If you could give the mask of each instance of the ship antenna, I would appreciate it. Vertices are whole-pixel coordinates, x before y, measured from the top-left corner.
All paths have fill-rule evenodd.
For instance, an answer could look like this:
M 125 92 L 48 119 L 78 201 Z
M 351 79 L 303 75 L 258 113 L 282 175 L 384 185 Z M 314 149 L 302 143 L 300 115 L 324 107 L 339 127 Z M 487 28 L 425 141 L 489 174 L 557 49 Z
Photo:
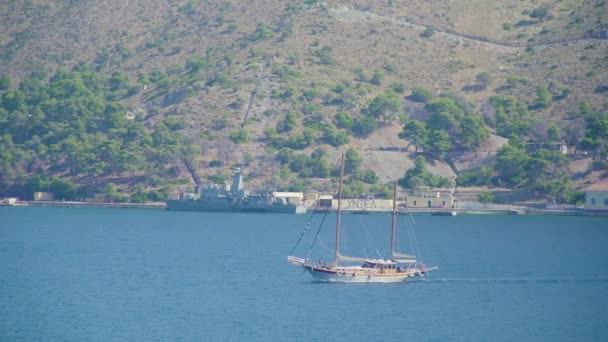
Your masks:
M 341 158 L 340 176 L 339 180 L 338 195 L 338 203 L 336 223 L 335 251 L 334 266 L 337 266 L 339 255 L 339 243 L 340 235 L 341 215 L 341 211 L 342 189 L 342 185 L 344 173 L 344 153 L 342 153 Z

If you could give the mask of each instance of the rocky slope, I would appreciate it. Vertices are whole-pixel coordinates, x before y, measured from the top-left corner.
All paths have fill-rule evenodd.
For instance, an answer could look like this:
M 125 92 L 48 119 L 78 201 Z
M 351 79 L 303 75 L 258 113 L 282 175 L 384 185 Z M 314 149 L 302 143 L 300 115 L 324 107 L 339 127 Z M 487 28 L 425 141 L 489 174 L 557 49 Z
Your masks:
M 606 91 L 608 80 L 608 2 L 599 0 L 575 1 L 486 1 L 482 0 L 384 1 L 213 1 L 209 0 L 51 1 L 11 1 L 0 7 L 0 58 L 0 73 L 8 75 L 15 85 L 33 73 L 52 73 L 58 68 L 67 70 L 83 62 L 107 74 L 123 70 L 141 89 L 134 95 L 122 100 L 136 116 L 150 128 L 171 114 L 188 124 L 179 132 L 202 149 L 193 168 L 202 179 L 218 171 L 207 167 L 209 161 L 222 160 L 225 168 L 247 162 L 255 184 L 267 183 L 264 170 L 279 168 L 270 151 L 265 132 L 276 125 L 290 109 L 300 113 L 299 120 L 332 121 L 337 112 L 346 111 L 358 118 L 373 98 L 395 84 L 403 85 L 404 116 L 425 119 L 425 111 L 406 98 L 415 86 L 427 87 L 436 95 L 447 92 L 456 93 L 479 114 L 488 118 L 488 98 L 493 95 L 511 95 L 530 105 L 535 102 L 535 88 L 543 84 L 556 99 L 544 108 L 533 111 L 538 133 L 542 135 L 552 122 L 566 132 L 568 128 L 582 130 L 583 118 L 577 115 L 580 104 L 587 101 L 597 111 L 607 110 Z M 365 168 L 376 172 L 381 181 L 396 180 L 413 164 L 413 146 L 397 137 L 401 127 L 398 119 L 394 117 L 383 123 L 383 128 L 364 138 L 353 137 L 349 144 L 336 148 L 324 145 L 330 151 L 353 147 L 363 155 Z M 491 162 L 496 148 L 505 142 L 504 138 L 496 137 L 486 143 L 484 153 L 453 154 L 453 166 L 437 160 L 429 165 L 433 173 L 454 179 L 457 172 Z M 228 137 L 243 127 L 249 134 L 248 142 L 236 143 Z M 574 177 L 580 186 L 593 181 L 598 173 L 587 172 Z M 161 84 L 146 81 L 145 76 L 156 71 L 162 73 L 167 81 Z M 205 58 L 205 66 L 192 73 L 193 62 Z M 489 76 L 486 84 L 479 84 L 478 75 L 484 73 Z M 335 86 L 345 84 L 346 92 L 336 95 Z M 313 114 L 305 112 L 305 104 L 316 104 Z M 341 105 L 327 104 L 340 97 Z M 302 150 L 310 154 L 319 145 Z M 187 177 L 187 168 L 182 165 L 179 170 Z M 287 88 L 294 96 L 283 96 Z M 380 75 L 381 80 L 373 81 L 374 75 Z M 293 134 L 303 130 L 299 124 Z

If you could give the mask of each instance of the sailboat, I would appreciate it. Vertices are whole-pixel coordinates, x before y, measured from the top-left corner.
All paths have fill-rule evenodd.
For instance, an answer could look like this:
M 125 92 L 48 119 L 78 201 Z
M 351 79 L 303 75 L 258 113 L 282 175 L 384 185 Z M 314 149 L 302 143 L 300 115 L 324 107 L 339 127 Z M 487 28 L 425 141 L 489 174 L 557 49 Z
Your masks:
M 286 258 L 288 262 L 301 268 L 310 273 L 315 281 L 330 282 L 359 283 L 391 283 L 402 282 L 426 275 L 439 267 L 426 266 L 413 255 L 399 253 L 395 251 L 396 220 L 397 216 L 396 203 L 397 183 L 394 187 L 390 247 L 390 255 L 388 259 L 377 259 L 347 256 L 340 254 L 341 212 L 342 182 L 344 175 L 344 154 L 342 154 L 340 176 L 338 190 L 338 200 L 335 236 L 334 259 L 332 263 L 326 263 L 321 260 L 315 263 L 311 259 L 290 255 Z

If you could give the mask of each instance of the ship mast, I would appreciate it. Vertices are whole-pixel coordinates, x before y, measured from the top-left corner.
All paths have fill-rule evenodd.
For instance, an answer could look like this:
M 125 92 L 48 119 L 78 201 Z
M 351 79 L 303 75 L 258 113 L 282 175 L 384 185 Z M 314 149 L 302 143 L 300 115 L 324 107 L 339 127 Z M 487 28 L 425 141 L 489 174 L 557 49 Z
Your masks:
M 342 184 L 344 173 L 344 153 L 342 153 L 341 158 L 341 165 L 339 182 L 338 193 L 338 203 L 336 223 L 335 251 L 334 266 L 337 266 L 339 254 L 339 242 L 340 236 L 341 214 L 341 204 L 342 188 Z
M 390 257 L 392 260 L 395 252 L 395 242 L 396 220 L 396 209 L 397 187 L 397 182 L 395 182 L 394 189 L 393 198 L 392 219 L 391 231 L 390 252 Z

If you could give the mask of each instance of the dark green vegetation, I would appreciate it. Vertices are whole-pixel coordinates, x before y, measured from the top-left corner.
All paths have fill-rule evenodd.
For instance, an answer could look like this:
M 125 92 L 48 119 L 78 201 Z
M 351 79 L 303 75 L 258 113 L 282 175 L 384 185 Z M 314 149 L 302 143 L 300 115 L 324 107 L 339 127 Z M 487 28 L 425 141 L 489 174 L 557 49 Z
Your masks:
M 132 1 L 120 6 L 102 3 L 96 6 L 59 0 L 46 4 L 12 2 L 0 8 L 0 80 L 0 194 L 31 198 L 33 191 L 53 191 L 59 199 L 79 199 L 100 194 L 113 201 L 157 201 L 178 190 L 191 190 L 194 183 L 228 180 L 233 166 L 244 166 L 248 184 L 291 190 L 330 191 L 340 151 L 347 151 L 347 195 L 391 196 L 389 183 L 398 179 L 402 187 L 497 186 L 524 190 L 553 200 L 574 202 L 581 199 L 573 191 L 596 181 L 608 166 L 608 85 L 607 2 L 599 0 L 546 2 L 524 1 L 509 4 L 482 0 L 387 2 L 346 1 L 338 7 L 315 1 L 271 2 L 253 6 L 247 1 L 171 0 Z M 569 146 L 569 155 L 557 152 L 562 141 Z M 486 202 L 493 201 L 492 193 L 480 196 Z M 510 140 L 507 144 L 497 143 L 500 137 Z M 456 163 L 467 156 L 468 163 Z
M 424 108 L 428 113 L 427 123 L 416 120 L 412 120 L 405 123 L 403 131 L 399 134 L 400 138 L 408 140 L 414 144 L 417 152 L 419 146 L 430 152 L 433 157 L 440 159 L 444 159 L 449 151 L 455 148 L 459 148 L 471 151 L 477 150 L 483 142 L 487 140 L 489 135 L 489 131 L 478 114 L 472 112 L 466 103 L 460 102 L 449 97 L 441 97 L 427 103 Z
M 580 136 L 570 127 L 568 134 L 562 134 L 557 126 L 553 125 L 548 127 L 545 134 L 539 138 L 532 136 L 532 127 L 534 123 L 527 110 L 511 98 L 503 99 L 494 96 L 491 101 L 499 103 L 496 107 L 501 129 L 496 129 L 510 136 L 509 143 L 497 149 L 495 165 L 491 168 L 483 166 L 476 170 L 463 173 L 456 179 L 457 184 L 463 186 L 469 186 L 492 185 L 524 189 L 548 196 L 557 201 L 576 202 L 581 200 L 575 192 L 575 187 L 568 170 L 569 158 L 555 147 L 566 140 L 576 147 L 592 153 L 595 161 L 590 169 L 602 171 L 608 168 L 608 113 L 587 112 L 584 104 L 578 115 L 584 118 L 586 128 Z M 526 144 L 523 139 L 532 143 Z
M 162 198 L 168 191 L 161 188 L 179 181 L 175 166 L 200 154 L 200 149 L 187 143 L 185 138 L 173 133 L 184 124 L 171 115 L 151 129 L 146 128 L 139 118 L 129 112 L 120 100 L 138 93 L 138 86 L 133 84 L 124 73 L 116 72 L 109 77 L 83 67 L 79 67 L 70 72 L 58 71 L 47 80 L 43 75 L 25 80 L 15 89 L 8 89 L 1 95 L 0 122 L 0 149 L 2 156 L 0 160 L 0 180 L 3 187 L 13 187 L 9 191 L 30 199 L 34 191 L 51 191 L 60 199 L 75 199 L 102 192 L 108 195 L 110 200 L 126 200 L 126 196 L 118 196 L 114 188 L 103 182 L 91 189 L 75 185 L 88 179 L 102 179 L 121 175 L 130 178 L 129 182 L 138 184 L 130 200 L 139 201 Z M 150 190 L 144 192 L 142 186 Z

